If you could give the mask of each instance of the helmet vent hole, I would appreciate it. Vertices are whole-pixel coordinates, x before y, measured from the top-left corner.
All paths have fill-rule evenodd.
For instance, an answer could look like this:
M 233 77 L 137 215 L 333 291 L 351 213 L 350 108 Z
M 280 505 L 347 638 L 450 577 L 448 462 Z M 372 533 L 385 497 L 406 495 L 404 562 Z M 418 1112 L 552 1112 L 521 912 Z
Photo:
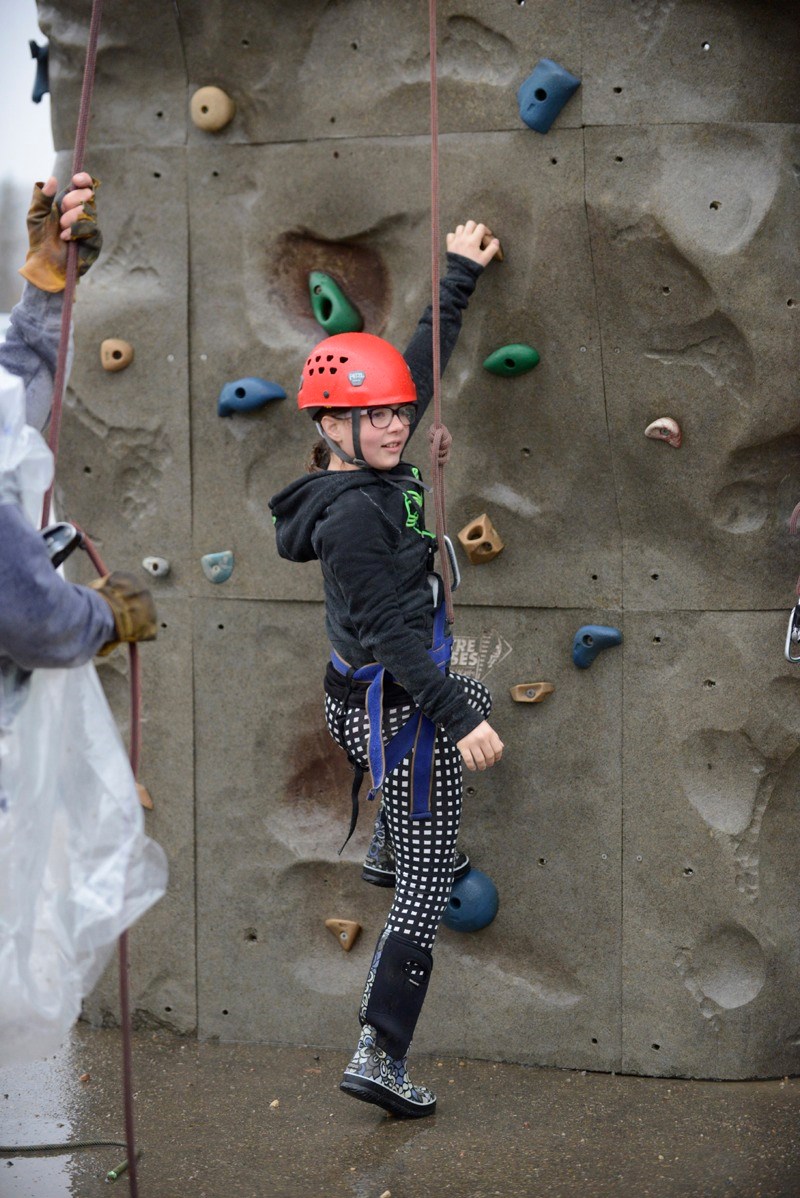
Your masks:
M 329 353 L 325 359 L 329 362 L 333 361 L 334 355 L 330 354 Z
M 349 357 L 340 356 L 340 364 L 346 364 L 349 359 L 347 358 Z
M 313 367 L 312 366 L 309 370 L 309 376 L 313 376 L 315 372 Z
M 333 366 L 329 368 L 329 371 L 332 375 L 337 373 L 337 367 Z

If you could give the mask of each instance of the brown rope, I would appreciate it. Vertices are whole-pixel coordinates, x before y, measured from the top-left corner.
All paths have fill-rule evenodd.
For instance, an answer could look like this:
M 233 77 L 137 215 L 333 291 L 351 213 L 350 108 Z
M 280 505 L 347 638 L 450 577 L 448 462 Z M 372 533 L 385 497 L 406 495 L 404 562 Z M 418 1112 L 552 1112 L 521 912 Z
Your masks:
M 440 555 L 441 574 L 443 579 L 445 610 L 448 623 L 453 624 L 453 611 L 450 562 L 445 548 L 446 516 L 444 485 L 444 467 L 448 460 L 453 438 L 441 421 L 441 364 L 439 274 L 439 190 L 438 107 L 437 63 L 437 21 L 436 0 L 429 0 L 430 70 L 431 201 L 431 262 L 432 296 L 433 382 L 433 399 L 434 421 L 430 431 L 432 479 L 436 521 L 436 534 Z

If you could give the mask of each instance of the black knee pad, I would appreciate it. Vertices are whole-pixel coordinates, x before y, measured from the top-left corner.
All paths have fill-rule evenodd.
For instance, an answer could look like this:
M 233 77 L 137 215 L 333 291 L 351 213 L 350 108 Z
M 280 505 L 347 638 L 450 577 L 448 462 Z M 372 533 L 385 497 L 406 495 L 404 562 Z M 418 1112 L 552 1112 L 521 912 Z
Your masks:
M 376 1044 L 395 1060 L 406 1056 L 427 991 L 433 962 L 431 952 L 416 945 L 411 939 L 393 931 L 388 936 L 383 946 L 366 1009 L 365 1022 L 376 1028 Z

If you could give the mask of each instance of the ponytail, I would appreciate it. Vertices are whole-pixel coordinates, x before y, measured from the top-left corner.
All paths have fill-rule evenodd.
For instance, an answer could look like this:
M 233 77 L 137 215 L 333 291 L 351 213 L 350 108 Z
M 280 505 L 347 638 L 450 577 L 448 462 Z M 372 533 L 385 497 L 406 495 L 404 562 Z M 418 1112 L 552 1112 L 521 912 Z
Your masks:
M 307 469 L 309 473 L 324 471 L 328 469 L 330 462 L 330 449 L 324 440 L 320 438 L 313 445 L 307 463 Z

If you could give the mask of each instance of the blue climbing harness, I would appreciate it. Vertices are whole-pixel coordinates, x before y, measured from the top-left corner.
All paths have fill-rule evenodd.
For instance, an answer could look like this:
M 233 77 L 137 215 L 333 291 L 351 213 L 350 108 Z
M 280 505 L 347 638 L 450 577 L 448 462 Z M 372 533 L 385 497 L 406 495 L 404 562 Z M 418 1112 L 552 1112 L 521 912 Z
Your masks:
M 433 762 L 437 726 L 417 708 L 400 730 L 384 746 L 382 732 L 384 682 L 387 672 L 380 663 L 370 663 L 355 670 L 332 649 L 331 661 L 335 669 L 350 682 L 369 683 L 365 704 L 368 720 L 368 758 L 372 783 L 367 800 L 373 800 L 386 779 L 413 749 L 410 817 L 416 819 L 431 818 L 431 798 L 433 779 Z M 444 603 L 440 602 L 435 611 L 432 646 L 428 653 L 431 659 L 442 672 L 446 670 L 452 654 L 452 636 L 445 635 L 446 625 Z

